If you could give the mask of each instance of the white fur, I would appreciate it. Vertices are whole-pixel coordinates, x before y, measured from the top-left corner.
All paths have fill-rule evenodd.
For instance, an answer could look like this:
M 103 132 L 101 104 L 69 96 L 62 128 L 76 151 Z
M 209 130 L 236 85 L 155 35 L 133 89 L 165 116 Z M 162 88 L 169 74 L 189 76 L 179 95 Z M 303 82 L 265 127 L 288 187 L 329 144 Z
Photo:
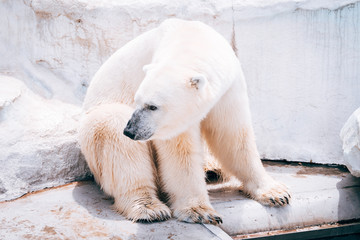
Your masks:
M 217 158 L 225 169 L 243 182 L 245 191 L 256 200 L 269 205 L 285 205 L 290 197 L 285 186 L 274 181 L 264 170 L 257 151 L 251 120 L 246 85 L 238 59 L 225 39 L 209 27 L 199 22 L 172 19 L 164 22 L 157 28 L 139 36 L 117 51 L 99 70 L 93 78 L 84 102 L 84 115 L 80 130 L 80 138 L 81 148 L 96 179 L 105 192 L 115 197 L 115 207 L 127 217 L 134 220 L 162 220 L 170 217 L 170 210 L 156 196 L 157 187 L 154 180 L 159 179 L 160 186 L 169 196 L 168 203 L 175 217 L 182 221 L 193 222 L 216 223 L 222 221 L 210 204 L 206 189 L 203 168 L 202 137 L 206 140 L 210 150 Z M 135 118 L 136 112 L 131 116 L 135 110 L 141 113 L 133 124 L 138 124 L 133 129 L 141 128 L 139 134 L 146 131 L 153 133 L 147 142 L 131 140 L 122 134 L 128 120 Z M 150 111 L 149 106 L 157 106 Z

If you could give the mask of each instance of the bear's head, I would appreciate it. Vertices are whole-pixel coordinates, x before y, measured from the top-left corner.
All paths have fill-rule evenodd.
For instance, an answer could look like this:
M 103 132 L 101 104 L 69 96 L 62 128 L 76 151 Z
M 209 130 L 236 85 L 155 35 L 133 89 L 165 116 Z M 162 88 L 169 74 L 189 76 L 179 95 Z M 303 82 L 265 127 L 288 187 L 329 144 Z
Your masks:
M 211 106 L 211 94 L 207 77 L 200 73 L 187 67 L 148 65 L 144 67 L 146 75 L 143 81 L 140 85 L 135 95 L 135 99 L 136 108 L 124 131 L 124 134 L 134 140 L 169 139 L 175 137 L 188 129 L 193 125 L 198 123 L 205 117 Z

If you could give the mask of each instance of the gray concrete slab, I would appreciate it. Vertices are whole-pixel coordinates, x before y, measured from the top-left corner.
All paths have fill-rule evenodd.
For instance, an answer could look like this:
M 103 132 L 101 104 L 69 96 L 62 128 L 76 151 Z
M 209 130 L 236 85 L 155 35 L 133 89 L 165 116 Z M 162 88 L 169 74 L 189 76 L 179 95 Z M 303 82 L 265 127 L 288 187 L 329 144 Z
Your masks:
M 360 178 L 355 178 L 348 172 L 337 168 L 316 166 L 310 167 L 300 165 L 266 164 L 267 171 L 276 179 L 288 185 L 292 193 L 292 200 L 291 205 L 285 207 L 275 208 L 263 206 L 257 202 L 247 198 L 239 192 L 237 187 L 232 188 L 228 186 L 225 188 L 220 185 L 214 185 L 210 191 L 211 200 L 215 209 L 223 216 L 224 223 L 220 227 L 231 236 L 240 234 L 285 229 L 292 229 L 315 225 L 360 219 Z
M 16 239 L 90 239 L 110 239 L 114 240 L 123 239 L 220 239 L 222 238 L 215 235 L 224 233 L 219 227 L 216 231 L 211 231 L 203 225 L 182 223 L 172 219 L 168 221 L 150 224 L 136 223 L 126 220 L 120 215 L 111 209 L 112 200 L 105 196 L 93 182 L 80 182 L 71 184 L 54 189 L 46 190 L 28 195 L 20 199 L 13 201 L 0 203 L 0 239 L 9 240 Z
M 227 183 L 208 185 L 210 197 L 214 207 L 223 217 L 224 223 L 219 227 L 210 225 L 190 224 L 179 222 L 173 219 L 168 221 L 150 224 L 132 223 L 111 209 L 112 199 L 105 196 L 93 182 L 79 182 L 30 194 L 13 201 L 0 203 L 0 239 L 230 239 L 229 235 L 234 236 L 242 234 L 252 233 L 283 229 L 292 229 L 355 219 L 360 219 L 360 179 L 352 176 L 347 172 L 337 168 L 319 167 L 308 167 L 299 165 L 275 164 L 265 164 L 268 171 L 273 177 L 286 183 L 290 188 L 293 196 L 291 205 L 283 208 L 274 208 L 266 207 L 244 196 L 239 190 L 240 183 L 234 180 Z

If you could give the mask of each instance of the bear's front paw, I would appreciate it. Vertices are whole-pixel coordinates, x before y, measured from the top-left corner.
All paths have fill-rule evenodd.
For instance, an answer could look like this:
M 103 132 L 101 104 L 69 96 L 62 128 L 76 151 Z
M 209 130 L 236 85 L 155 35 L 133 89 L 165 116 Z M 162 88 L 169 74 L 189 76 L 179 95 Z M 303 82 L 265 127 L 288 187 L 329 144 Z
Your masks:
M 250 196 L 252 198 L 264 205 L 273 206 L 283 206 L 289 204 L 291 199 L 291 196 L 287 187 L 283 184 L 271 179 L 262 184 L 262 186 L 258 188 L 252 189 L 251 188 L 253 187 L 247 187 L 247 190 L 245 190 Z
M 143 203 L 139 202 L 139 203 L 132 206 L 125 214 L 126 217 L 131 220 L 135 222 L 140 222 L 147 223 L 160 221 L 164 221 L 170 218 L 171 218 L 171 210 L 166 205 L 159 201 L 155 202 L 149 203 Z
M 214 225 L 219 224 L 223 222 L 221 217 L 209 206 L 201 205 L 197 205 L 199 206 L 190 207 L 179 210 L 174 210 L 174 216 L 180 221 L 191 223 L 202 223 L 209 224 L 207 223 L 214 224 Z

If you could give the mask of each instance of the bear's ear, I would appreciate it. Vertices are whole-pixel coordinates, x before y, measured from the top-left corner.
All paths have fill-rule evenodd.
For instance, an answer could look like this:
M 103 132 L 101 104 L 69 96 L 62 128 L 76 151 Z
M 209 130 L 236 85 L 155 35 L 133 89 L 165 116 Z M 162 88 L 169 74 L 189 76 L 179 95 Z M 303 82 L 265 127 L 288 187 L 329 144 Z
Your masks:
M 198 90 L 202 90 L 206 84 L 207 82 L 207 78 L 203 75 L 197 75 L 193 77 L 190 80 L 191 87 L 193 87 L 197 89 Z
M 143 70 L 145 73 L 153 67 L 153 65 L 152 64 L 148 64 L 143 66 Z

